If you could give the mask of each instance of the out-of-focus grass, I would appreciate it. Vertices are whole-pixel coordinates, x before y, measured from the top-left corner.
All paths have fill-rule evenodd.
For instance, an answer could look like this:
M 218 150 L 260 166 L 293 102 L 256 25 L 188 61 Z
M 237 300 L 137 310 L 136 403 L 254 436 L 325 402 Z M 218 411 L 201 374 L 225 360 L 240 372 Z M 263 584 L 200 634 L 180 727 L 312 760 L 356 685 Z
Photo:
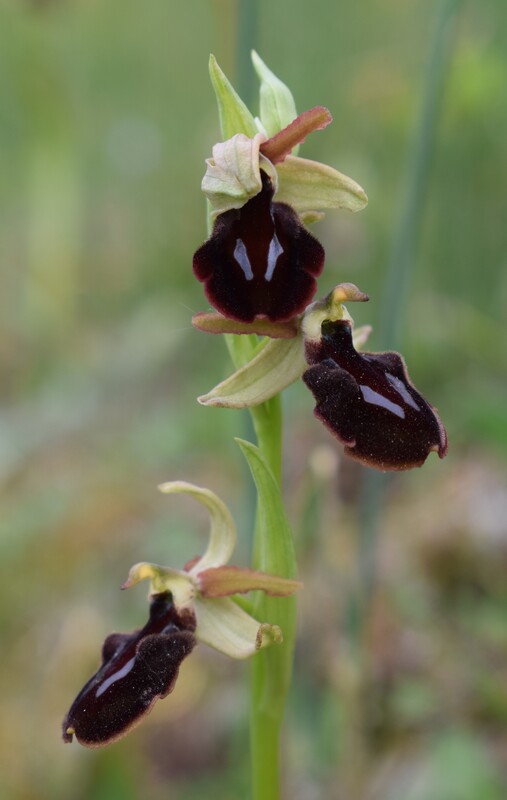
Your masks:
M 140 626 L 146 615 L 144 590 L 117 591 L 131 564 L 144 559 L 180 565 L 200 550 L 205 520 L 187 503 L 157 496 L 156 483 L 177 477 L 208 485 L 230 502 L 238 519 L 245 564 L 248 550 L 247 476 L 231 436 L 245 432 L 242 414 L 201 408 L 192 400 L 226 374 L 222 343 L 191 329 L 190 314 L 207 306 L 190 270 L 191 253 L 206 235 L 199 180 L 218 126 L 206 71 L 209 50 L 230 70 L 234 63 L 234 6 L 232 2 L 145 3 L 57 1 L 5 3 L 0 9 L 0 231 L 2 262 L 0 465 L 3 503 L 0 530 L 0 622 L 2 633 L 0 749 L 0 794 L 14 800 L 108 798 L 234 798 L 248 791 L 245 669 L 200 648 L 184 667 L 174 696 L 158 706 L 140 730 L 102 753 L 62 746 L 59 722 L 77 690 L 97 665 L 101 640 L 109 631 Z M 452 441 L 449 459 L 395 480 L 383 524 L 379 597 L 372 622 L 371 672 L 365 697 L 368 799 L 502 800 L 506 790 L 507 640 L 505 621 L 507 408 L 505 314 L 507 304 L 505 194 L 507 179 L 506 8 L 499 1 L 464 5 L 437 143 L 404 338 L 411 376 L 441 411 Z M 387 253 L 397 214 L 405 150 L 418 106 L 433 8 L 424 0 L 339 4 L 326 0 L 309 4 L 259 3 L 259 53 L 292 86 L 300 110 L 322 102 L 331 108 L 336 124 L 306 143 L 304 155 L 331 162 L 365 186 L 371 203 L 361 216 L 330 215 L 315 227 L 329 254 L 320 293 L 342 280 L 355 281 L 373 300 L 355 311 L 358 323 L 378 320 Z M 305 590 L 300 596 L 301 630 L 285 757 L 292 798 L 335 797 L 347 769 L 348 703 L 355 681 L 344 635 L 343 611 L 354 551 L 358 474 L 311 416 L 312 398 L 298 385 L 287 392 L 287 496 L 297 532 Z

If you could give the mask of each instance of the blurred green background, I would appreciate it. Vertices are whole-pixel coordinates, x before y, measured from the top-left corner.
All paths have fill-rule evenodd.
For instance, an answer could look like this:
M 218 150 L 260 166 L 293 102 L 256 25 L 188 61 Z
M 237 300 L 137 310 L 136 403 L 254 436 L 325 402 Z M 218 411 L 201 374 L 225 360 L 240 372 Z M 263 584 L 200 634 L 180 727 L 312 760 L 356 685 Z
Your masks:
M 0 797 L 15 800 L 179 800 L 243 798 L 248 788 L 247 665 L 231 663 L 203 646 L 185 663 L 176 689 L 130 737 L 100 752 L 61 744 L 60 721 L 79 688 L 97 666 L 102 639 L 113 630 L 132 630 L 147 619 L 146 586 L 119 592 L 131 564 L 144 559 L 180 566 L 201 549 L 207 520 L 188 500 L 160 496 L 155 485 L 178 477 L 208 486 L 223 496 L 235 513 L 241 537 L 240 564 L 248 561 L 253 489 L 232 436 L 250 435 L 244 414 L 200 407 L 193 400 L 228 373 L 223 342 L 191 329 L 191 313 L 207 308 L 201 287 L 191 275 L 191 254 L 205 238 L 205 210 L 199 187 L 205 160 L 220 134 L 206 65 L 211 50 L 231 79 L 248 91 L 243 44 L 250 39 L 264 60 L 293 90 L 299 111 L 323 103 L 334 113 L 334 125 L 308 139 L 302 154 L 333 164 L 365 187 L 371 203 L 361 215 L 331 213 L 313 227 L 329 254 L 318 292 L 323 295 L 340 281 L 352 281 L 369 293 L 372 302 L 353 311 L 358 324 L 381 320 L 387 266 L 401 215 L 408 153 L 416 129 L 438 3 L 427 0 L 327 0 L 244 3 L 253 14 L 245 32 L 233 0 L 121 2 L 117 0 L 5 0 L 0 5 L 1 411 L 0 625 L 1 635 Z M 299 641 L 283 753 L 287 797 L 305 800 L 503 800 L 507 795 L 507 397 L 506 366 L 507 5 L 501 0 L 459 5 L 410 285 L 401 320 L 402 348 L 417 387 L 439 408 L 452 444 L 444 462 L 432 456 L 422 471 L 394 476 L 381 510 L 376 589 L 359 654 L 348 632 L 347 609 L 356 586 L 361 468 L 342 459 L 341 449 L 312 416 L 313 400 L 302 383 L 286 391 L 286 496 L 297 539 L 301 578 Z M 374 329 L 370 349 L 384 347 Z

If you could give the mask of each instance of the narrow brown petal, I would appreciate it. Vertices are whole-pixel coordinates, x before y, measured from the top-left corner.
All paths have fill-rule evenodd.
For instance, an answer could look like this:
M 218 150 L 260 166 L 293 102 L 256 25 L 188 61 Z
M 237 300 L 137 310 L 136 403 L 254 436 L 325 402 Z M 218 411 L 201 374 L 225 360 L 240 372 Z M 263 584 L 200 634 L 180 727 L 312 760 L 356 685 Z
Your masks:
M 286 127 L 260 145 L 260 152 L 265 156 L 274 164 L 281 162 L 289 155 L 293 148 L 304 142 L 309 133 L 314 131 L 323 129 L 332 122 L 332 116 L 328 109 L 322 106 L 317 106 L 301 114 Z
M 207 333 L 220 334 L 230 333 L 239 334 L 254 334 L 276 339 L 290 339 L 296 337 L 298 333 L 298 327 L 297 320 L 294 319 L 287 322 L 272 322 L 264 318 L 256 318 L 253 322 L 249 323 L 228 319 L 220 314 L 212 312 L 199 312 L 192 317 L 192 325 L 197 329 Z
M 221 597 L 258 590 L 264 591 L 268 596 L 288 596 L 302 588 L 302 583 L 296 580 L 279 577 L 260 571 L 230 566 L 209 568 L 197 574 L 199 585 L 202 596 L 207 597 Z

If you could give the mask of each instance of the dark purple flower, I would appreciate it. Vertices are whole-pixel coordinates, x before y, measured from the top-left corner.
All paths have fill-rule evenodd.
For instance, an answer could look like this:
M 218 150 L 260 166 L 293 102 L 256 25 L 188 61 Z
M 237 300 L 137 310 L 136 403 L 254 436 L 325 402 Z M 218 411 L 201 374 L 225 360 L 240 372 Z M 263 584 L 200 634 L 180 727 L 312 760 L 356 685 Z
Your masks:
M 179 615 L 174 606 L 170 592 L 152 595 L 149 621 L 141 630 L 128 634 L 112 634 L 104 640 L 101 667 L 79 693 L 63 722 L 63 740 L 71 743 L 74 734 L 81 744 L 92 747 L 104 745 L 120 738 L 150 710 L 157 698 L 163 698 L 173 689 L 181 663 L 194 647 L 195 616 L 191 611 L 186 615 Z
M 257 316 L 264 316 L 273 321 L 286 321 L 301 313 L 312 299 L 316 290 L 316 278 L 322 271 L 325 255 L 322 246 L 302 225 L 296 212 L 287 204 L 272 201 L 273 189 L 270 178 L 261 170 L 262 190 L 239 209 L 228 210 L 217 217 L 211 237 L 195 253 L 193 259 L 194 274 L 205 286 L 205 293 L 212 306 L 226 317 L 243 322 L 252 322 Z
M 318 342 L 309 341 L 306 346 L 306 359 L 311 366 L 302 377 L 316 399 L 315 414 L 345 446 L 345 452 L 365 464 L 383 470 L 402 470 L 422 465 L 431 451 L 437 451 L 441 459 L 447 454 L 447 438 L 445 430 L 437 414 L 410 382 L 405 364 L 401 356 L 395 352 L 377 353 L 357 353 L 353 345 L 351 325 L 347 320 L 322 323 L 322 339 Z

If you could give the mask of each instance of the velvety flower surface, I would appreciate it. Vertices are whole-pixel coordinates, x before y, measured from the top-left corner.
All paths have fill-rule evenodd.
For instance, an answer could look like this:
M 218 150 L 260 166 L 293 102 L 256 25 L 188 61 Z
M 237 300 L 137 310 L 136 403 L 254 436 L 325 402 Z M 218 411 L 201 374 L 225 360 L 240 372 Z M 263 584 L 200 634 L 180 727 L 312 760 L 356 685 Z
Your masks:
M 447 438 L 445 430 L 437 414 L 411 383 L 402 357 L 395 352 L 377 353 L 358 353 L 353 346 L 351 324 L 345 320 L 322 323 L 322 337 L 320 341 L 307 342 L 306 355 L 310 368 L 303 374 L 303 380 L 312 392 L 316 400 L 315 414 L 345 446 L 345 452 L 365 464 L 384 470 L 402 470 L 422 465 L 431 451 L 437 451 L 442 459 L 447 453 Z
M 322 271 L 325 256 L 323 248 L 301 223 L 297 214 L 288 204 L 272 201 L 274 191 L 270 178 L 261 170 L 262 190 L 239 209 L 232 209 L 219 215 L 216 219 L 211 237 L 194 253 L 193 264 L 194 275 L 204 284 L 206 296 L 213 307 L 226 317 L 245 322 L 252 322 L 257 316 L 264 316 L 273 321 L 287 321 L 303 311 L 316 293 L 316 278 Z
M 128 634 L 110 634 L 103 643 L 102 665 L 77 696 L 63 722 L 63 740 L 71 743 L 74 734 L 81 744 L 92 747 L 104 745 L 121 737 L 149 711 L 157 698 L 163 698 L 173 689 L 181 663 L 194 647 L 195 618 L 192 613 L 179 614 L 175 609 L 170 592 L 152 595 L 149 620 L 141 630 Z

